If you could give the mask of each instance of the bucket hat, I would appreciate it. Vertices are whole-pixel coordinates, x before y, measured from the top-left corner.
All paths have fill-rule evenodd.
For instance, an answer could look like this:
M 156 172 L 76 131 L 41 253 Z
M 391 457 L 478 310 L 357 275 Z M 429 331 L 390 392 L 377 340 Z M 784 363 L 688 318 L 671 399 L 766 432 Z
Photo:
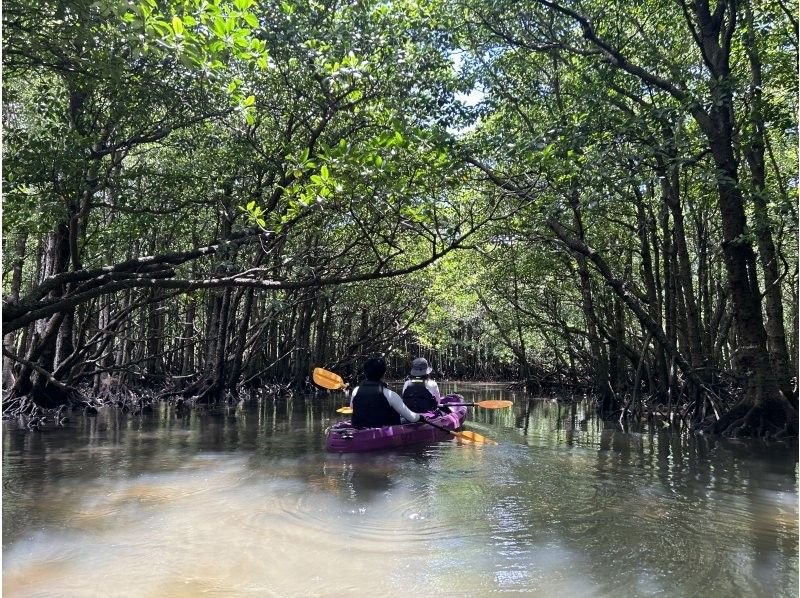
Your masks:
M 412 376 L 423 376 L 431 373 L 433 368 L 429 366 L 428 361 L 424 358 L 418 358 L 413 360 L 412 364 L 412 368 L 410 374 Z

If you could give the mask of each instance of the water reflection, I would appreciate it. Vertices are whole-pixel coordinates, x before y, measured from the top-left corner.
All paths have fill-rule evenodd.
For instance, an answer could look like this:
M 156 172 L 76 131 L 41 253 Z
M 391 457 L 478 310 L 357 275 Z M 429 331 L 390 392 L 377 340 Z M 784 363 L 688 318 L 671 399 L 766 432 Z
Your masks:
M 334 455 L 323 452 L 325 429 L 337 420 L 341 397 L 259 401 L 239 407 L 176 415 L 168 405 L 145 417 L 109 413 L 72 422 L 71 429 L 24 433 L 6 427 L 3 436 L 3 590 L 6 595 L 143 595 L 178 596 L 199 594 L 304 596 L 349 593 L 480 595 L 499 591 L 572 595 L 797 595 L 797 459 L 795 450 L 667 433 L 625 433 L 596 421 L 588 407 L 532 399 L 489 385 L 458 385 L 467 400 L 513 398 L 514 410 L 474 410 L 467 427 L 502 442 L 498 447 L 466 446 L 450 441 L 373 454 Z

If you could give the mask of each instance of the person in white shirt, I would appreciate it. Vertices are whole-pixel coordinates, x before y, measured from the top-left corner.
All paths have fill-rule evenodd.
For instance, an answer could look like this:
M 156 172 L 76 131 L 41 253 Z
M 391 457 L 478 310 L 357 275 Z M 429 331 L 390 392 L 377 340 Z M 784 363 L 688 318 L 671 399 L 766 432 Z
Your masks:
M 413 361 L 409 379 L 405 383 L 402 392 L 402 399 L 406 406 L 413 411 L 420 413 L 434 411 L 439 405 L 441 399 L 441 395 L 436 381 L 429 378 L 432 368 L 425 358 L 418 358 Z
M 350 404 L 353 410 L 351 421 L 353 426 L 357 428 L 383 427 L 408 422 L 424 421 L 420 414 L 410 409 L 399 395 L 387 387 L 382 379 L 386 371 L 386 361 L 381 357 L 371 357 L 364 363 L 364 370 L 365 380 L 352 390 Z

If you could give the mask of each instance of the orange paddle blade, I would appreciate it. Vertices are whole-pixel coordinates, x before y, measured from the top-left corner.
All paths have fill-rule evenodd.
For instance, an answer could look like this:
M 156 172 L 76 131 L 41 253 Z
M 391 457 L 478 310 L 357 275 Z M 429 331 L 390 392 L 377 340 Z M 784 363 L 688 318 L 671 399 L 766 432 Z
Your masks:
M 513 405 L 513 402 L 509 400 L 486 400 L 475 403 L 475 405 L 482 408 L 491 409 L 502 409 L 510 407 Z
M 339 408 L 335 411 L 338 413 L 345 414 L 350 414 L 354 413 L 352 407 L 346 406 Z
M 338 375 L 322 368 L 314 368 L 312 375 L 313 380 L 317 385 L 327 389 L 336 390 L 342 389 L 346 386 L 342 378 Z
M 463 441 L 470 442 L 478 444 L 497 445 L 497 442 L 489 438 L 483 436 L 477 433 L 470 431 L 463 431 L 459 432 L 452 432 L 458 439 Z

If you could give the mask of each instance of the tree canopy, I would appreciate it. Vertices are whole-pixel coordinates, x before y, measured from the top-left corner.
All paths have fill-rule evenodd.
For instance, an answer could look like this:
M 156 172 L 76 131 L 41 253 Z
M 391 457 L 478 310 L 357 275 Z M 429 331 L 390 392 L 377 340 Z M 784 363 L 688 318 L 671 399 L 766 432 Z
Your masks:
M 365 354 L 387 351 L 399 373 L 416 353 L 429 355 L 447 375 L 521 380 L 531 392 L 561 388 L 591 394 L 604 412 L 616 418 L 653 415 L 726 434 L 785 435 L 797 430 L 797 18 L 783 1 L 646 2 L 435 0 L 261 3 L 254 0 L 101 0 L 76 2 L 11 0 L 4 3 L 3 101 L 4 275 L 4 382 L 7 413 L 26 413 L 153 385 L 206 402 L 273 380 L 303 386 L 313 365 L 336 367 L 353 375 Z

